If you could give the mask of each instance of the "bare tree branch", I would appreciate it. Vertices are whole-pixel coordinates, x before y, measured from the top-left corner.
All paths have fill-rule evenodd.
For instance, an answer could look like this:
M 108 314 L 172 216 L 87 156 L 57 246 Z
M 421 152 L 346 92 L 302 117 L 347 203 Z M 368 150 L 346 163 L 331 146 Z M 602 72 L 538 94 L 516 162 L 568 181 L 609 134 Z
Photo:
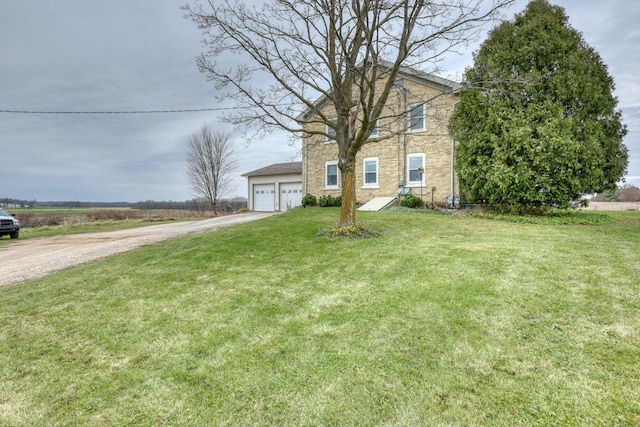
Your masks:
M 307 138 L 316 134 L 337 142 L 343 181 L 355 170 L 355 156 L 364 145 L 393 137 L 393 132 L 369 138 L 380 118 L 395 116 L 396 122 L 400 123 L 408 112 L 388 109 L 387 103 L 397 76 L 403 66 L 432 72 L 448 52 L 455 52 L 476 39 L 483 25 L 498 18 L 498 11 L 515 0 L 453 0 L 449 1 L 401 0 L 272 0 L 259 7 L 232 0 L 193 0 L 195 4 L 183 6 L 185 16 L 194 21 L 206 36 L 205 46 L 208 50 L 197 59 L 198 66 L 221 91 L 221 97 L 235 102 L 239 110 L 226 116 L 226 120 L 246 129 L 253 128 L 258 136 L 276 127 Z M 355 189 L 346 188 L 351 184 L 343 182 L 343 210 L 340 223 L 346 224 L 355 221 Z M 233 66 L 216 62 L 222 53 L 236 53 L 244 62 Z M 345 191 L 353 191 L 351 198 Z
M 188 145 L 187 164 L 187 178 L 195 195 L 205 199 L 210 203 L 215 215 L 217 213 L 218 203 L 231 189 L 232 174 L 237 166 L 237 161 L 234 156 L 234 150 L 228 134 L 211 130 L 209 126 L 203 125 L 200 130 L 191 135 Z

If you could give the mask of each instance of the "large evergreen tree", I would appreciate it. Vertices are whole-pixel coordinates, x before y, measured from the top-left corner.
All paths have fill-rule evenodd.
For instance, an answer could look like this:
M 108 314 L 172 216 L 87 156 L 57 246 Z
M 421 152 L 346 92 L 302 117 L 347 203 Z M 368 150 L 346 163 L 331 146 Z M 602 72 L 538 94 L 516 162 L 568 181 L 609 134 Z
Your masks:
M 614 83 L 598 53 L 585 42 L 581 34 L 570 26 L 563 9 L 544 0 L 533 0 L 513 21 L 505 22 L 494 29 L 474 57 L 474 65 L 466 71 L 466 85 L 450 124 L 450 129 L 459 144 L 456 159 L 461 188 L 469 201 L 482 201 L 508 209 L 565 207 L 581 194 L 614 189 L 626 170 L 629 156 L 622 140 L 626 132 L 613 92 Z

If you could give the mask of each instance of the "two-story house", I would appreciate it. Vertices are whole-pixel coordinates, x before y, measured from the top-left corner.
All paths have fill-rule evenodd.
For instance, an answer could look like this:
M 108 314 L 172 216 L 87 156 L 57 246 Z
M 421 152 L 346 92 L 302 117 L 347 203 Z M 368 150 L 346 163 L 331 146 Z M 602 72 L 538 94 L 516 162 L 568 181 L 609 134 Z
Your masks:
M 459 193 L 454 161 L 456 143 L 446 128 L 458 98 L 457 92 L 462 86 L 453 81 L 404 67 L 399 73 L 385 107 L 385 112 L 377 122 L 373 136 L 389 138 L 364 145 L 358 155 L 356 171 L 356 190 L 357 202 L 364 203 L 381 196 L 400 198 L 407 194 L 413 194 L 423 199 L 426 203 L 447 204 Z M 317 133 L 302 139 L 302 192 L 318 196 L 327 195 L 338 196 L 341 192 L 341 182 L 338 164 L 338 150 L 336 142 Z M 331 130 L 327 125 L 326 134 L 331 135 Z M 320 123 L 308 126 L 326 126 Z M 327 112 L 332 108 L 327 104 Z

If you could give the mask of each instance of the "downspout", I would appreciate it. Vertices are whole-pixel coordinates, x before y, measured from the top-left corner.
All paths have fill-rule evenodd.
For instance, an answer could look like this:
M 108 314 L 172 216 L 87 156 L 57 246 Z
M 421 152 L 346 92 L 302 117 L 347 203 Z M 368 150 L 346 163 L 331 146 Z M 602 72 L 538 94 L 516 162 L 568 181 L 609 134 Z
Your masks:
M 400 164 L 398 164 L 398 171 L 400 175 L 399 183 L 402 183 L 398 187 L 402 189 L 402 193 L 400 196 L 405 197 L 405 193 L 407 184 L 406 180 L 407 172 L 407 151 L 406 116 L 406 110 L 407 98 L 404 80 L 402 85 L 395 85 L 396 88 L 402 91 L 402 99 L 398 93 L 398 108 L 401 113 L 401 117 L 400 123 L 402 135 L 402 139 L 400 139 L 400 135 L 398 135 L 398 150 L 400 153 L 400 142 L 402 145 L 402 158 L 401 162 L 402 166 L 402 170 L 400 174 Z M 399 206 L 401 199 L 399 196 L 397 200 Z
M 302 147 L 302 154 L 304 161 L 304 195 L 308 194 L 308 142 L 306 137 L 303 138 Z
M 451 162 L 450 169 L 451 167 L 450 174 L 451 174 L 450 179 L 451 197 L 451 201 L 455 208 L 455 137 L 453 134 L 451 137 Z M 455 112 L 456 107 L 460 101 L 460 99 L 453 104 L 452 111 L 452 117 Z
M 403 83 L 403 85 L 401 88 L 403 96 L 403 100 L 402 113 L 403 118 L 401 122 L 403 129 L 402 128 L 403 148 L 403 158 L 402 162 L 403 166 L 402 178 L 403 186 L 403 197 L 406 197 L 405 191 L 407 184 L 407 128 L 408 124 L 407 109 L 407 97 L 406 88 Z
M 451 171 L 450 182 L 450 190 L 452 197 L 452 202 L 454 197 L 455 191 L 455 140 L 452 136 L 451 141 L 451 163 L 450 167 Z
M 251 186 L 251 181 L 249 177 L 247 177 L 247 185 L 248 193 L 247 208 L 251 211 L 253 211 L 253 202 L 252 195 L 253 197 Z

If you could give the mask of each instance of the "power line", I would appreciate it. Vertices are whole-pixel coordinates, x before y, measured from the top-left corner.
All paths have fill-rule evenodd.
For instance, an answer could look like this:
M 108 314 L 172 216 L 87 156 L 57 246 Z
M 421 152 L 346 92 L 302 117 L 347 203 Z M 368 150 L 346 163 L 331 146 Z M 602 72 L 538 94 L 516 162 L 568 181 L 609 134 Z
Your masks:
M 145 110 L 123 111 L 45 111 L 23 110 L 0 110 L 0 113 L 25 114 L 57 114 L 61 115 L 96 114 L 153 114 L 182 113 L 195 112 L 218 111 L 236 109 L 231 107 L 219 107 L 217 108 L 189 109 L 157 110 Z

